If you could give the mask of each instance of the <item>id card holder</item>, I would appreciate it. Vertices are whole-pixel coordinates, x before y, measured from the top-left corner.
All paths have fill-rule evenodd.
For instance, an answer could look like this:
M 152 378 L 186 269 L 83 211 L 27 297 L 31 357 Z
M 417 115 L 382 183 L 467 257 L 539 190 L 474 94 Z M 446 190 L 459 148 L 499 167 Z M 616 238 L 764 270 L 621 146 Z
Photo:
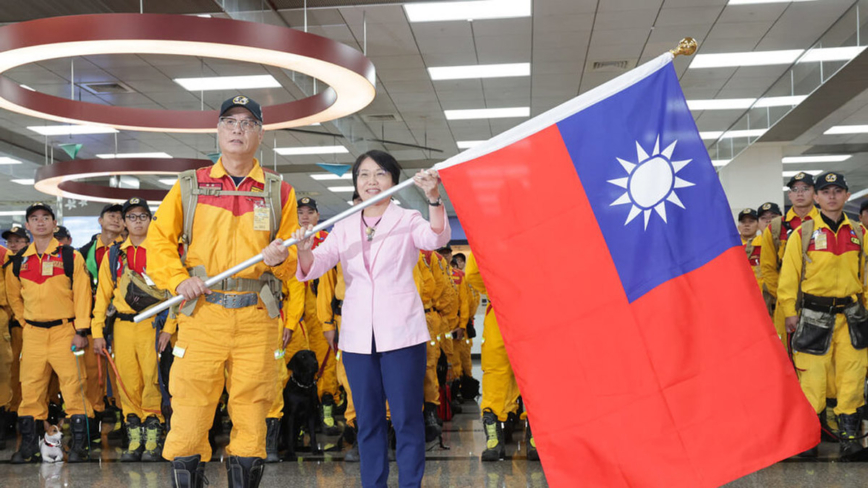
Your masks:
M 254 208 L 253 225 L 254 231 L 271 231 L 270 218 L 271 218 L 269 209 L 264 200 L 254 202 Z
M 51 260 L 47 260 L 42 262 L 42 276 L 53 276 L 54 274 L 54 264 Z
M 827 250 L 827 237 L 825 233 L 821 233 L 815 237 L 814 241 L 815 249 L 818 250 Z

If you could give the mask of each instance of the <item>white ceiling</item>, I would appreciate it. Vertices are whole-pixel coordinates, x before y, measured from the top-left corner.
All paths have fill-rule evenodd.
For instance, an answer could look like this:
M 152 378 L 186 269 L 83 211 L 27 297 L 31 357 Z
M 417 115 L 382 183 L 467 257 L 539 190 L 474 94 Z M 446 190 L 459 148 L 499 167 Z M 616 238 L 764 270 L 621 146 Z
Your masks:
M 691 36 L 700 42 L 699 54 L 808 48 L 855 3 L 851 0 L 827 0 L 728 7 L 726 0 L 534 0 L 532 18 L 410 23 L 401 5 L 360 6 L 348 0 L 345 7 L 312 9 L 307 16 L 309 31 L 361 50 L 367 21 L 367 54 L 377 69 L 377 98 L 360 115 L 396 114 L 400 121 L 364 123 L 356 119 L 353 126 L 366 136 L 439 149 L 441 153 L 391 145 L 384 146 L 401 161 L 424 165 L 459 153 L 456 141 L 487 139 L 522 122 L 523 118 L 447 121 L 443 110 L 529 106 L 533 117 L 622 73 L 591 70 L 590 65 L 599 61 L 644 62 L 674 47 L 682 37 Z M 303 94 L 288 73 L 270 67 L 211 59 L 147 55 L 107 55 L 45 61 L 10 70 L 4 76 L 42 92 L 69 97 L 71 62 L 74 66 L 75 97 L 88 102 L 129 107 L 187 110 L 214 109 L 237 91 L 194 93 L 182 89 L 171 78 L 229 75 L 273 74 L 283 87 L 244 92 L 264 105 L 294 100 Z M 34 189 L 8 182 L 11 177 L 29 178 L 44 161 L 44 145 L 53 146 L 57 159 L 67 159 L 57 145 L 70 142 L 84 143 L 78 158 L 91 158 L 97 153 L 165 151 L 176 157 L 204 158 L 215 149 L 215 136 L 126 132 L 110 135 L 52 137 L 47 141 L 24 127 L 46 122 L 0 109 L 0 154 L 27 159 L 27 164 L 1 167 L 0 196 L 0 210 L 24 209 L 24 202 L 46 198 Z M 315 195 L 325 216 L 347 209 L 348 194 L 327 191 L 335 182 L 317 182 L 299 169 L 318 162 L 351 163 L 357 155 L 374 146 L 364 142 L 352 144 L 342 138 L 335 123 L 305 129 L 335 135 L 315 135 L 286 131 L 265 134 L 262 163 L 278 169 L 299 192 Z M 692 58 L 679 57 L 674 61 L 687 99 L 759 98 L 789 67 L 785 66 L 687 70 Z M 144 1 L 146 12 L 167 11 L 193 13 L 209 11 L 215 15 L 301 28 L 305 20 L 302 10 L 218 12 L 220 3 L 198 0 Z M 822 132 L 833 124 L 868 124 L 868 96 L 859 97 L 795 141 L 787 153 L 798 154 L 813 144 L 868 143 L 868 136 L 822 136 Z M 531 62 L 533 76 L 501 79 L 431 81 L 426 67 Z M 349 155 L 275 157 L 271 150 L 276 141 L 278 146 L 347 144 Z M 724 131 L 743 114 L 741 110 L 695 112 L 700 131 Z M 115 0 L 123 9 L 108 2 L 85 1 L 67 5 L 62 14 L 128 11 L 130 1 Z M 131 87 L 135 93 L 96 96 L 80 88 L 82 83 L 120 81 Z M 48 7 L 50 0 L 31 0 L 32 10 L 9 10 L 19 17 L 0 17 L 7 22 L 21 17 L 23 11 L 58 13 Z M 841 168 L 856 172 L 866 160 L 854 158 Z M 409 206 L 422 204 L 418 195 L 403 196 Z M 19 151 L 23 139 L 29 140 L 30 151 Z M 0 226 L 9 226 L 10 217 L 0 217 Z M 2 0 L 18 4 L 25 0 Z

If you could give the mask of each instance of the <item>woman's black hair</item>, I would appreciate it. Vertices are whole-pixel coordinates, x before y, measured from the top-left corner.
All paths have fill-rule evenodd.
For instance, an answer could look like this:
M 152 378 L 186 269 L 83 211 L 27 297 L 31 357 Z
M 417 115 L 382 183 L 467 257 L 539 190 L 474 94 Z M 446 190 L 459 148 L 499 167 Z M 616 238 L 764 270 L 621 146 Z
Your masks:
M 354 188 L 358 191 L 357 180 L 360 166 L 363 161 L 368 158 L 372 159 L 378 166 L 390 174 L 392 178 L 393 185 L 398 185 L 401 169 L 394 157 L 387 152 L 376 150 L 370 150 L 357 158 L 352 168 L 353 184 Z

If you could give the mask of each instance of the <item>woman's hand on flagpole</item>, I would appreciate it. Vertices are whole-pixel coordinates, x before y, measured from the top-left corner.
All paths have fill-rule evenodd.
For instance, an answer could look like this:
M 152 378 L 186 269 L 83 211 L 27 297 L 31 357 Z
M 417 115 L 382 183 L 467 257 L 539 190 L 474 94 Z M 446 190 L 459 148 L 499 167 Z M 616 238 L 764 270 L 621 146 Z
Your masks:
M 429 202 L 434 201 L 440 198 L 439 186 L 440 182 L 439 176 L 436 170 L 431 169 L 419 171 L 414 177 L 414 184 L 424 192 Z

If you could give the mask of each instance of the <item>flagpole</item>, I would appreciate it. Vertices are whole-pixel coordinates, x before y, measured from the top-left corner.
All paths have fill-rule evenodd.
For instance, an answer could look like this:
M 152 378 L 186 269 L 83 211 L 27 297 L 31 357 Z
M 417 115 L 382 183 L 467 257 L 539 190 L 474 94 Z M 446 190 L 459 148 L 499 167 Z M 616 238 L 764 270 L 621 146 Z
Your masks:
M 336 223 L 364 209 L 390 197 L 400 191 L 413 185 L 414 179 L 410 178 L 384 191 L 378 195 L 350 208 L 330 219 L 316 226 L 304 234 L 306 239 L 312 237 L 319 231 L 330 227 Z M 261 253 L 229 269 L 205 280 L 204 284 L 208 287 L 212 286 L 262 261 L 264 257 Z M 184 301 L 183 295 L 177 295 L 135 316 L 134 322 L 138 323 Z M 298 243 L 297 238 L 283 241 L 282 246 L 287 248 Z

